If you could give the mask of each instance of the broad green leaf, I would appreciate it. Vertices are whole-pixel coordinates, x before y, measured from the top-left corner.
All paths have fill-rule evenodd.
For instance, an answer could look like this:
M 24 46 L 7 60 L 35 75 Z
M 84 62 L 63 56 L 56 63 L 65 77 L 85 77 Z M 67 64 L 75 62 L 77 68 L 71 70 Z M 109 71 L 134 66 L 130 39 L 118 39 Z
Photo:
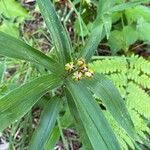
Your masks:
M 56 119 L 57 119 L 61 104 L 61 98 L 55 97 L 53 98 L 49 101 L 48 102 L 46 105 L 46 106 L 43 111 L 41 117 L 40 122 L 33 135 L 29 146 L 29 150 L 40 150 L 44 149 L 44 146 L 48 138 L 49 134 L 51 134 L 55 125 L 56 121 Z
M 100 42 L 102 38 L 103 25 L 102 23 L 98 25 L 93 29 L 93 30 L 90 35 L 88 41 L 87 39 L 86 43 L 81 52 L 81 55 L 80 56 L 84 58 L 85 58 L 86 62 L 89 62 L 91 58 L 95 52 L 98 46 L 98 45 Z
M 119 51 L 119 50 L 124 48 L 125 46 L 122 34 L 122 32 L 118 30 L 113 30 L 112 32 L 111 30 L 110 36 L 108 40 L 108 43 L 113 54 L 114 54 Z
M 27 11 L 22 7 L 21 6 L 19 3 L 14 0 L 0 0 L 0 13 L 2 13 L 8 17 L 16 17 L 17 16 L 22 17 L 26 17 L 27 15 Z
M 130 45 L 134 43 L 138 40 L 138 32 L 133 28 L 135 27 L 129 26 L 124 26 L 123 31 L 122 29 L 123 38 L 127 49 L 128 48 L 129 48 Z
M 112 115 L 117 122 L 123 127 L 132 138 L 134 138 L 135 133 L 133 124 L 131 119 L 124 102 L 121 96 L 111 81 L 105 77 L 104 76 L 104 75 L 99 74 L 95 74 L 94 78 L 92 80 L 88 80 L 84 81 L 84 83 L 94 94 L 100 98 L 108 110 Z
M 139 5 L 140 6 L 136 6 L 136 7 L 125 10 L 125 14 L 128 22 L 130 24 L 134 22 L 137 22 L 138 19 L 142 17 L 144 20 L 145 21 L 150 22 L 150 8 L 145 6 Z
M 128 2 L 117 5 L 113 7 L 110 11 L 112 13 L 113 12 L 122 11 L 129 8 L 134 7 L 141 4 L 141 3 L 145 3 L 150 2 L 150 0 L 139 0 L 132 2 Z
M 108 40 L 109 45 L 113 54 L 117 52 L 122 49 L 123 50 L 128 50 L 130 45 L 134 43 L 138 40 L 138 32 L 131 26 L 125 26 L 122 31 L 117 30 L 113 30 L 110 34 L 110 36 Z
M 1 131 L 5 128 L 19 119 L 25 115 L 40 98 L 43 95 L 49 90 L 50 90 L 57 87 L 61 82 L 59 78 L 57 76 L 53 75 L 45 75 L 43 76 L 38 78 L 15 89 L 0 99 L 0 120 L 1 122 L 0 127 L 0 131 Z
M 141 24 L 141 26 L 140 24 L 138 28 L 139 38 L 141 40 L 150 42 L 150 23 L 147 23 L 145 22 Z
M 21 59 L 33 62 L 42 65 L 48 69 L 52 72 L 59 73 L 62 67 L 62 66 L 55 61 L 51 58 L 50 58 L 41 52 L 24 43 L 24 42 L 17 39 L 9 35 L 2 32 L 0 32 L 0 55 L 8 56 L 9 57 Z
M 99 150 L 99 148 L 103 149 L 104 150 L 119 150 L 121 149 L 115 136 L 113 132 L 105 118 L 99 106 L 94 99 L 91 93 L 87 90 L 86 86 L 80 82 L 75 82 L 71 80 L 70 80 L 68 81 L 67 82 L 67 88 L 71 95 L 72 95 L 75 105 L 76 106 L 81 119 L 87 135 L 88 136 L 90 140 L 94 150 Z
M 50 0 L 37 0 L 38 4 L 39 7 L 45 21 L 50 32 L 55 48 L 56 48 L 59 60 L 60 61 L 62 62 L 63 60 L 63 64 L 65 64 L 69 61 L 71 61 L 71 53 L 72 49 L 70 40 L 68 35 L 67 34 L 67 33 L 63 27 L 54 9 Z

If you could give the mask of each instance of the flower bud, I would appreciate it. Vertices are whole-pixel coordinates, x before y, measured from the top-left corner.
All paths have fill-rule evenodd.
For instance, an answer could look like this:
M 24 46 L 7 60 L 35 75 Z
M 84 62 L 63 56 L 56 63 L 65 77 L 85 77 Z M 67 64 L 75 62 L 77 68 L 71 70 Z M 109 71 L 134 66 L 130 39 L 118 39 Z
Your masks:
M 82 58 L 80 58 L 77 62 L 77 64 L 79 67 L 84 65 L 85 64 L 85 60 Z

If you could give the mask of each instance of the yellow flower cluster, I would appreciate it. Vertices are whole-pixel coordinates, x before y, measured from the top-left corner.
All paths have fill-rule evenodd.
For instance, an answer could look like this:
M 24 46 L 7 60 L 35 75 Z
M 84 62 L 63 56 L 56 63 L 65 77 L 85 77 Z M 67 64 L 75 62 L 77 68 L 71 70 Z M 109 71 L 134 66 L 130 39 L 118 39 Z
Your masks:
M 71 77 L 75 80 L 80 80 L 84 77 L 92 78 L 94 73 L 92 70 L 90 70 L 85 62 L 86 61 L 82 58 L 81 58 L 75 62 L 71 62 L 66 64 L 65 67 L 66 70 L 71 73 L 71 72 L 73 73 L 73 77 Z

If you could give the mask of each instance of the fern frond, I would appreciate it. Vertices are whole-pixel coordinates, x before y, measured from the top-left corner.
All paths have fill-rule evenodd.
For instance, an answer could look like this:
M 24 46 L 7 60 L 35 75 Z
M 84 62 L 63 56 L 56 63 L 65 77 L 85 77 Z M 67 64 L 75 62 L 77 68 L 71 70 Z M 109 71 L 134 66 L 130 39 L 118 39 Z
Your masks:
M 114 82 L 116 86 L 122 86 L 120 87 L 125 86 L 127 85 L 127 77 L 125 73 L 113 73 L 115 74 L 111 74 L 107 76 Z
M 146 60 L 142 57 L 140 57 L 132 55 L 131 57 L 130 68 L 134 68 L 140 70 L 144 73 L 148 75 L 150 75 L 150 62 Z
M 119 126 L 117 122 L 116 122 L 112 116 L 108 111 L 104 111 L 105 117 L 106 117 L 114 132 L 118 140 L 122 146 L 122 149 L 127 150 L 128 150 L 128 146 L 133 150 L 135 149 L 134 145 L 132 141 L 123 128 Z M 130 108 L 129 112 L 131 115 L 131 117 L 134 123 L 136 133 L 145 139 L 146 139 L 146 137 L 145 132 L 149 133 L 150 129 L 149 129 L 144 121 L 140 116 L 135 110 L 131 110 Z
M 126 59 L 124 58 L 119 59 L 121 58 L 115 58 L 117 59 L 106 59 L 99 61 L 95 61 L 91 64 L 90 65 L 91 68 L 95 71 L 100 72 L 98 73 L 108 74 L 116 72 L 126 72 L 127 68 L 126 64 L 127 66 Z
M 138 68 L 134 69 L 136 68 L 132 69 L 130 68 L 127 75 L 129 80 L 131 80 L 136 83 L 140 86 L 146 89 L 146 88 L 150 89 L 150 77 L 148 75 L 144 74 L 141 73 L 140 70 L 136 69 Z
M 148 124 L 144 121 L 150 119 L 150 96 L 144 91 L 150 89 L 150 62 L 141 57 L 133 55 L 129 58 L 122 57 L 120 58 L 107 58 L 95 61 L 91 64 L 89 66 L 95 71 L 104 74 L 110 79 L 112 80 L 118 89 L 123 98 L 125 99 L 126 105 L 128 109 L 134 124 L 136 132 L 142 137 L 146 139 L 146 133 L 150 134 L 150 130 L 147 126 Z M 134 150 L 134 146 L 132 142 L 124 130 L 117 123 L 113 118 L 109 112 L 105 111 L 106 118 L 107 118 L 119 141 L 123 148 L 123 149 L 128 150 L 128 145 Z
M 127 77 L 125 73 L 117 73 L 119 74 L 115 73 L 113 74 L 107 75 L 108 78 L 111 79 L 119 91 L 123 98 L 125 97 L 126 93 L 125 86 L 126 88 L 127 82 L 128 82 Z
M 145 132 L 150 133 L 150 130 L 147 126 L 146 122 L 143 120 L 138 112 L 132 109 L 128 109 L 128 110 L 131 115 L 131 117 L 134 123 L 134 125 L 136 132 L 137 133 L 142 137 L 146 139 L 146 137 Z
M 127 150 L 128 150 L 128 146 L 131 146 L 129 147 L 133 150 L 135 149 L 134 145 L 124 129 L 120 127 L 116 121 L 114 119 L 111 114 L 107 111 L 105 111 L 104 114 L 112 128 L 118 140 L 122 147 L 122 149 Z
M 146 118 L 149 119 L 150 117 L 150 96 L 143 90 L 138 86 L 135 84 L 131 82 L 130 82 L 127 87 L 127 92 L 128 94 L 126 99 L 127 107 L 131 109 L 135 109 L 138 113 L 142 115 Z

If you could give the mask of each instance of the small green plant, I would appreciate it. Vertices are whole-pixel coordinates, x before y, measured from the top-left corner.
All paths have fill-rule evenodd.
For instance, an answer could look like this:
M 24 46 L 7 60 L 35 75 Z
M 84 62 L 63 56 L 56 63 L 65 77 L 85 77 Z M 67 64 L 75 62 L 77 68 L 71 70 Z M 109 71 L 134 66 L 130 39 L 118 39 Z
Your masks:
M 19 28 L 19 24 L 23 22 L 25 18 L 29 18 L 29 16 L 27 10 L 19 5 L 19 3 L 14 0 L 0 0 L 0 21 L 1 19 L 0 24 L 0 31 L 4 32 L 13 36 L 17 38 L 19 38 L 19 32 L 20 32 L 18 28 Z
M 113 54 L 117 53 L 118 51 L 122 50 L 126 52 L 129 50 L 130 50 L 131 45 L 139 41 L 143 42 L 143 45 L 148 44 L 149 44 L 150 40 L 149 32 L 150 24 L 150 10 L 148 6 L 139 4 L 140 5 L 135 6 L 131 8 L 128 8 L 122 11 L 118 12 L 114 12 L 112 15 L 112 21 L 114 25 L 113 27 L 114 27 L 112 31 L 110 32 L 110 36 L 108 42 L 108 43 Z M 138 2 L 139 1 L 133 0 L 134 3 Z M 119 2 L 120 1 L 121 4 L 122 0 L 121 0 L 117 1 Z M 149 4 L 148 2 L 147 4 Z
M 68 106 L 77 128 L 80 134 L 80 138 L 82 143 L 82 148 L 92 150 L 92 149 L 97 150 L 101 149 L 104 150 L 121 150 L 121 147 L 116 137 L 102 111 L 95 99 L 94 94 L 100 98 L 107 109 L 111 114 L 115 120 L 127 133 L 136 148 L 140 149 L 139 145 L 136 142 L 139 138 L 135 131 L 135 129 L 127 109 L 119 93 L 111 81 L 101 74 L 89 70 L 87 65 L 95 51 L 102 37 L 103 31 L 106 31 L 107 36 L 107 26 L 104 21 L 105 16 L 107 18 L 111 11 L 117 11 L 119 7 L 121 10 L 126 8 L 126 5 L 114 6 L 114 2 L 99 0 L 98 5 L 97 17 L 94 23 L 94 27 L 90 34 L 89 38 L 83 47 L 81 52 L 75 54 L 69 37 L 67 33 L 59 20 L 54 8 L 49 0 L 36 0 L 50 32 L 54 47 L 55 52 L 52 55 L 48 56 L 17 39 L 2 32 L 0 32 L 0 53 L 1 55 L 24 60 L 29 61 L 46 69 L 47 73 L 29 82 L 25 83 L 21 86 L 11 91 L 4 96 L 0 98 L 0 133 L 7 127 L 21 119 L 45 94 L 49 94 L 50 96 L 43 110 L 39 124 L 33 135 L 28 149 L 35 150 L 50 149 L 51 145 L 55 144 L 53 140 L 59 129 L 62 136 L 62 131 L 59 119 L 62 108 L 66 108 L 66 104 Z M 113 9 L 107 9 L 106 5 Z M 130 3 L 129 2 L 127 6 L 128 8 Z M 66 113 L 62 116 L 65 117 Z
M 150 88 L 150 77 L 149 79 L 150 73 L 150 62 L 141 57 L 136 56 L 132 55 L 132 56 L 127 58 L 125 57 L 113 57 L 109 58 L 105 57 L 104 59 L 97 60 L 90 64 L 90 68 L 97 72 L 104 74 L 113 81 L 116 86 L 120 92 L 122 96 L 123 99 L 125 99 L 126 107 L 127 107 L 130 114 L 135 127 L 136 132 L 143 138 L 146 140 L 150 132 L 150 130 L 148 127 L 148 121 L 150 117 L 150 97 L 147 92 Z M 108 119 L 111 125 L 121 144 L 124 148 L 124 149 L 128 149 L 128 145 L 133 149 L 135 149 L 134 145 L 123 129 L 117 124 L 111 115 L 111 114 L 106 111 L 104 111 L 107 119 Z
M 106 39 L 104 35 L 103 37 L 103 41 L 110 49 L 112 54 L 116 54 L 118 51 L 122 51 L 126 53 L 130 50 L 132 45 L 139 42 L 143 44 L 140 45 L 143 46 L 149 45 L 150 41 L 150 32 L 149 34 L 150 28 L 150 10 L 148 6 L 149 2 L 150 1 L 136 0 L 132 0 L 131 4 L 125 3 L 124 4 L 125 0 L 115 0 L 117 1 L 106 2 L 105 5 L 105 9 L 109 9 L 109 4 L 112 2 L 117 3 L 121 6 L 120 7 L 116 6 L 116 8 L 112 11 L 110 15 L 104 15 L 106 16 L 102 18 L 102 20 L 104 24 L 104 28 L 106 35 Z M 82 38 L 88 36 L 89 32 L 93 27 L 92 19 L 93 19 L 96 13 L 95 9 L 93 9 L 93 7 L 98 5 L 95 1 L 90 1 L 90 4 L 88 1 L 88 6 L 84 4 L 81 8 L 80 11 L 81 16 L 76 18 L 76 20 L 74 24 L 75 33 Z M 147 2 L 147 4 L 143 5 L 144 2 Z M 92 8 L 89 11 L 88 8 Z M 147 49 L 146 47 L 145 50 Z

